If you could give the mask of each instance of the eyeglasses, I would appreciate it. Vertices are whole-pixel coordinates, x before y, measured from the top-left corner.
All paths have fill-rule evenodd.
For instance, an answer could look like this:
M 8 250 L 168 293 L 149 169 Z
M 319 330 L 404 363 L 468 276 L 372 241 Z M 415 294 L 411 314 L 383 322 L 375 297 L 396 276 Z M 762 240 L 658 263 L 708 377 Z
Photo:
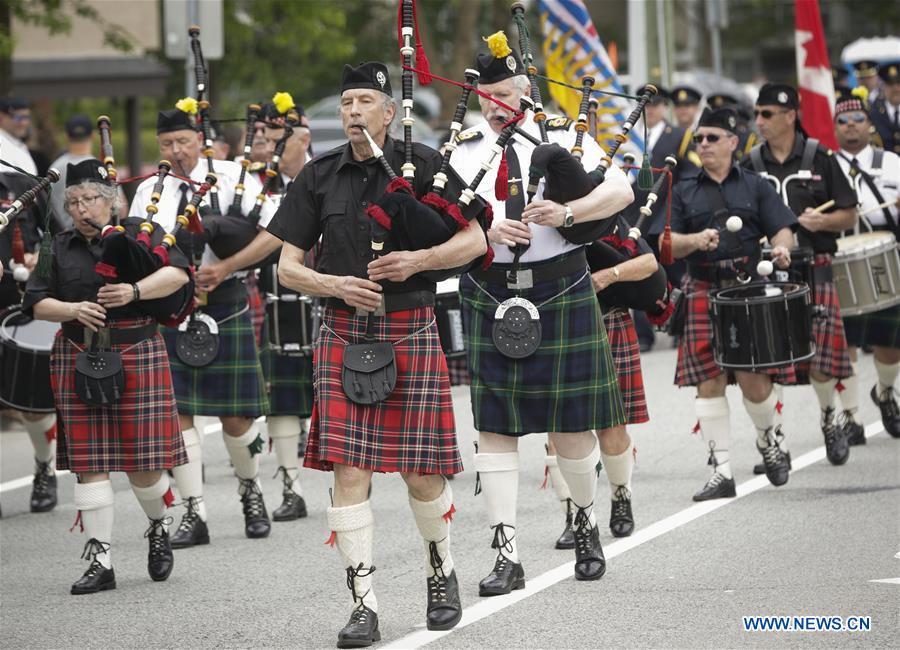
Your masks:
M 65 207 L 68 209 L 72 209 L 77 208 L 82 205 L 86 208 L 89 208 L 96 204 L 97 200 L 101 198 L 101 195 L 88 196 L 78 199 L 78 198 L 65 201 Z
M 858 124 L 864 123 L 867 119 L 865 115 L 861 114 L 855 114 L 851 115 L 845 114 L 841 114 L 836 117 L 836 121 L 841 125 L 846 125 L 852 122 Z
M 773 111 L 766 109 L 762 110 L 754 110 L 754 117 L 761 117 L 768 120 L 775 116 L 773 115 L 785 113 L 785 110 Z
M 695 144 L 700 145 L 704 140 L 708 140 L 711 143 L 716 143 L 723 137 L 717 134 L 695 134 L 692 139 Z

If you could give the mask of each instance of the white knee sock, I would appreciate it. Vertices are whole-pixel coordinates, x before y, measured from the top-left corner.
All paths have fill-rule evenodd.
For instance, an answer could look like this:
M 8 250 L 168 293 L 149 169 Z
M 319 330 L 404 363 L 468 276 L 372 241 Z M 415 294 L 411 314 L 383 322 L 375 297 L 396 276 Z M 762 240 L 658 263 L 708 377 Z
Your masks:
M 564 513 L 568 514 L 569 509 L 567 500 L 571 499 L 571 494 L 568 486 L 559 469 L 557 456 L 548 454 L 545 458 L 545 465 L 550 484 L 554 492 L 561 504 Z
M 197 498 L 198 513 L 202 521 L 207 522 L 207 512 L 203 498 L 202 459 L 201 437 L 195 426 L 181 431 L 188 459 L 188 463 L 173 468 L 172 471 L 180 497 L 184 501 L 191 497 Z
M 328 524 L 335 535 L 336 542 L 344 567 L 356 569 L 361 566 L 360 574 L 353 581 L 356 597 L 372 610 L 377 612 L 377 601 L 372 586 L 371 571 L 375 569 L 372 564 L 372 555 L 374 520 L 369 501 L 346 507 L 330 507 L 327 511 Z M 354 600 L 354 608 L 359 604 Z
M 441 494 L 435 499 L 428 502 L 417 500 L 410 493 L 409 502 L 417 526 L 425 543 L 426 561 L 426 569 L 428 577 L 434 576 L 437 572 L 431 561 L 431 543 L 435 544 L 437 553 L 441 561 L 440 567 L 442 575 L 448 576 L 453 570 L 454 566 L 450 551 L 450 523 L 455 512 L 452 490 L 448 481 L 444 480 L 444 488 Z
M 302 490 L 300 485 L 299 476 L 298 449 L 301 431 L 301 422 L 297 416 L 269 416 L 267 420 L 269 437 L 272 443 L 279 466 L 284 468 L 291 481 L 291 488 L 297 495 L 302 495 Z
M 28 434 L 34 449 L 35 460 L 40 463 L 50 463 L 51 471 L 55 466 L 56 438 L 56 418 L 55 414 L 49 414 L 37 420 L 33 420 L 23 419 L 23 424 Z
M 810 377 L 810 382 L 817 396 L 822 414 L 821 425 L 826 424 L 826 415 L 830 408 L 833 412 L 835 401 L 834 397 L 835 393 L 835 388 L 838 382 L 837 378 L 830 378 L 822 382 Z
M 170 505 L 173 499 L 169 483 L 169 476 L 165 473 L 162 474 L 156 483 L 147 487 L 142 487 L 132 484 L 132 489 L 138 501 L 148 518 L 152 520 L 163 520 Z M 168 525 L 164 523 L 163 528 L 168 531 Z
M 630 499 L 631 489 L 632 489 L 631 482 L 634 465 L 633 443 L 629 443 L 628 447 L 623 453 L 615 455 L 604 454 L 601 449 L 601 459 L 607 473 L 611 496 L 611 500 L 617 500 L 616 493 L 620 486 L 624 486 Z
M 743 399 L 744 406 L 756 429 L 758 442 L 762 444 L 768 444 L 768 440 L 767 435 L 769 430 L 773 428 L 775 419 L 777 398 L 774 388 L 763 401 L 758 403 L 753 402 L 745 397 Z
M 877 392 L 879 396 L 888 389 L 892 389 L 900 372 L 900 363 L 889 364 L 881 362 L 874 358 L 874 363 L 878 378 L 878 387 Z
M 593 505 L 597 484 L 597 475 L 596 466 L 600 459 L 600 450 L 596 437 L 591 434 L 593 439 L 593 448 L 585 458 L 569 459 L 557 453 L 557 459 L 560 471 L 568 484 L 572 497 L 573 505 L 577 508 L 587 511 L 588 518 L 591 526 L 596 526 Z
M 727 398 L 723 396 L 711 398 L 695 398 L 695 409 L 700 425 L 702 436 L 715 460 L 716 471 L 728 478 L 733 478 L 729 460 L 730 436 L 730 412 Z
M 80 512 L 81 520 L 85 533 L 89 539 L 93 538 L 102 543 L 111 545 L 111 538 L 114 514 L 114 495 L 110 479 L 91 483 L 76 483 L 74 487 L 74 504 Z M 106 569 L 111 568 L 111 550 L 104 553 L 98 553 L 96 557 Z
M 497 551 L 515 563 L 518 563 L 516 517 L 519 474 L 519 452 L 508 452 L 506 453 L 475 453 L 474 458 L 474 466 L 479 475 L 482 491 L 486 500 L 486 507 L 491 527 L 504 524 L 503 532 L 508 541 Z
M 843 389 L 840 393 L 840 399 L 843 410 L 853 419 L 858 410 L 859 404 L 859 387 L 858 362 L 851 362 L 853 375 L 851 377 L 840 379 Z
M 263 445 L 258 424 L 254 421 L 248 430 L 239 436 L 231 436 L 223 432 L 223 438 L 236 475 L 241 479 L 253 479 L 257 477 L 259 468 L 259 459 Z

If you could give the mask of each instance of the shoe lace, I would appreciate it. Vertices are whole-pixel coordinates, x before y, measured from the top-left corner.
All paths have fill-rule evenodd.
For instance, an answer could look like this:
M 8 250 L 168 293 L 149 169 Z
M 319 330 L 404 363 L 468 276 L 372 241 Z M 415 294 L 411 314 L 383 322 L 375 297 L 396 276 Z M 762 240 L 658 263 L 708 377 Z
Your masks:
M 506 529 L 510 529 L 515 532 L 515 527 L 501 522 L 496 525 L 491 526 L 491 528 L 494 532 L 494 536 L 490 547 L 496 549 L 499 551 L 506 550 L 509 554 L 513 552 L 514 548 L 512 544 L 512 540 L 515 539 L 515 533 L 508 537 L 506 533 Z M 498 555 L 502 556 L 502 552 Z
M 895 398 L 896 391 L 892 386 L 887 388 L 879 394 L 877 394 L 880 407 L 884 416 L 888 418 L 893 418 L 900 417 L 900 408 Z
M 97 559 L 97 555 L 102 554 L 107 554 L 111 548 L 111 544 L 107 542 L 101 542 L 94 538 L 90 538 L 85 544 L 81 557 L 83 559 L 91 562 L 90 566 L 84 575 L 92 577 L 97 574 L 100 570 L 105 569 L 101 562 Z
M 858 424 L 855 420 L 854 413 L 848 410 L 842 410 L 837 416 L 837 426 L 840 428 L 845 428 L 849 426 Z
M 627 518 L 629 515 L 629 508 L 631 496 L 631 493 L 625 485 L 619 485 L 615 491 L 612 509 L 613 518 Z
M 824 430 L 826 427 L 833 426 L 835 412 L 835 408 L 831 407 L 827 407 L 823 410 L 822 408 L 821 425 Z
M 150 524 L 143 536 L 149 540 L 149 552 L 151 556 L 156 556 L 168 553 L 167 545 L 165 544 L 167 528 L 173 521 L 172 517 L 166 517 L 158 519 L 150 519 Z
M 45 493 L 49 491 L 51 475 L 53 476 L 50 469 L 50 461 L 45 462 L 37 462 L 37 468 L 34 475 L 33 486 L 34 491 L 38 493 Z
M 293 488 L 294 479 L 290 477 L 287 469 L 283 466 L 279 466 L 272 478 L 277 478 L 281 474 L 283 486 L 283 495 L 286 500 L 292 495 L 296 495 Z
M 255 479 L 240 479 L 240 490 L 244 516 L 250 518 L 261 518 L 264 514 L 264 503 L 262 494 L 258 485 Z
M 447 594 L 448 578 L 443 568 L 444 558 L 442 558 L 436 545 L 440 542 L 431 541 L 429 544 L 429 559 L 431 567 L 434 569 L 434 573 L 427 581 L 428 597 L 430 602 L 447 602 L 448 598 Z
M 355 579 L 370 576 L 377 568 L 373 566 L 365 567 L 361 561 L 357 567 L 349 566 L 346 568 L 347 576 L 347 586 L 351 591 L 354 603 L 359 602 L 359 604 L 351 616 L 351 623 L 364 623 L 367 619 L 369 610 L 365 606 L 363 601 L 370 591 L 370 589 L 360 596 L 356 593 Z M 359 613 L 360 617 L 356 617 Z
M 726 478 L 722 473 L 714 472 L 710 478 L 709 478 L 704 487 L 704 490 L 717 488 Z
M 187 511 L 182 519 L 177 532 L 189 533 L 200 516 L 199 513 L 199 504 L 203 497 L 188 497 L 186 503 Z
M 566 498 L 566 516 L 565 520 L 567 529 L 572 527 L 573 521 L 573 503 L 571 498 Z
M 590 550 L 591 546 L 591 534 L 594 528 L 590 522 L 589 515 L 593 507 L 593 502 L 586 507 L 582 507 L 575 505 L 576 509 L 574 520 L 574 530 L 576 546 L 576 551 L 586 552 Z
M 779 436 L 783 437 L 779 431 L 775 432 L 770 428 L 766 433 L 767 446 L 760 450 L 763 456 L 764 462 L 767 466 L 778 464 L 784 460 L 784 455 L 779 446 Z M 833 436 L 833 424 L 830 428 Z

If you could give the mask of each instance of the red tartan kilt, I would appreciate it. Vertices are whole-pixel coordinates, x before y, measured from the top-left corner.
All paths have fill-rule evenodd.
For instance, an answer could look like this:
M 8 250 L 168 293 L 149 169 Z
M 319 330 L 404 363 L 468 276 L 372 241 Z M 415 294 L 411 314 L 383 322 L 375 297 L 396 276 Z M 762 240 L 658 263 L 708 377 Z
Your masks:
M 647 407 L 640 361 L 639 343 L 632 319 L 627 310 L 621 309 L 613 309 L 604 315 L 604 322 L 627 418 L 627 424 L 637 424 L 649 421 L 649 415 Z
M 455 426 L 447 368 L 431 306 L 390 313 L 376 320 L 375 336 L 378 340 L 403 341 L 394 345 L 398 377 L 395 389 L 384 402 L 370 406 L 357 405 L 348 399 L 342 389 L 342 364 L 344 344 L 338 337 L 350 343 L 361 342 L 365 333 L 366 319 L 345 310 L 327 309 L 314 356 L 315 382 L 315 399 L 304 466 L 329 472 L 335 463 L 385 472 L 413 472 L 421 474 L 456 474 L 463 470 L 456 439 Z
M 58 417 L 57 467 L 78 473 L 92 472 L 165 470 L 188 462 L 181 434 L 165 344 L 160 333 L 138 344 L 114 345 L 113 349 L 121 353 L 125 376 L 125 390 L 120 401 L 111 407 L 103 408 L 84 405 L 75 392 L 74 368 L 76 356 L 83 349 L 58 332 L 51 353 L 51 381 Z M 150 319 L 111 321 L 113 327 L 135 327 L 149 323 Z
M 702 382 L 717 377 L 725 371 L 715 363 L 713 338 L 714 328 L 709 312 L 709 292 L 712 287 L 711 283 L 700 281 L 685 275 L 683 289 L 687 300 L 684 332 L 679 341 L 678 356 L 674 383 L 679 386 L 697 386 Z M 759 373 L 769 375 L 773 382 L 785 385 L 792 385 L 798 383 L 796 365 L 783 368 L 767 370 Z M 730 371 L 727 373 L 728 383 L 735 383 L 734 373 Z

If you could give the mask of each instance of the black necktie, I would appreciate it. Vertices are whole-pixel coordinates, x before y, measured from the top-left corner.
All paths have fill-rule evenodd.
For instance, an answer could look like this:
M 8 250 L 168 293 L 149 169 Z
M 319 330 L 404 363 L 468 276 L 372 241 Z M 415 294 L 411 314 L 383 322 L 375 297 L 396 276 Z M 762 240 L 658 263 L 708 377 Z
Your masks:
M 900 129 L 900 105 L 894 107 L 893 120 L 893 129 Z
M 181 192 L 181 196 L 176 216 L 183 214 L 186 208 L 188 201 L 187 194 L 189 190 L 189 185 L 186 183 L 181 183 L 179 188 Z
M 509 180 L 508 189 L 508 198 L 506 202 L 506 218 L 509 219 L 521 220 L 522 215 L 525 205 L 525 197 L 523 192 L 524 184 L 520 164 L 511 139 L 506 148 L 506 153 L 508 168 L 508 176 Z

